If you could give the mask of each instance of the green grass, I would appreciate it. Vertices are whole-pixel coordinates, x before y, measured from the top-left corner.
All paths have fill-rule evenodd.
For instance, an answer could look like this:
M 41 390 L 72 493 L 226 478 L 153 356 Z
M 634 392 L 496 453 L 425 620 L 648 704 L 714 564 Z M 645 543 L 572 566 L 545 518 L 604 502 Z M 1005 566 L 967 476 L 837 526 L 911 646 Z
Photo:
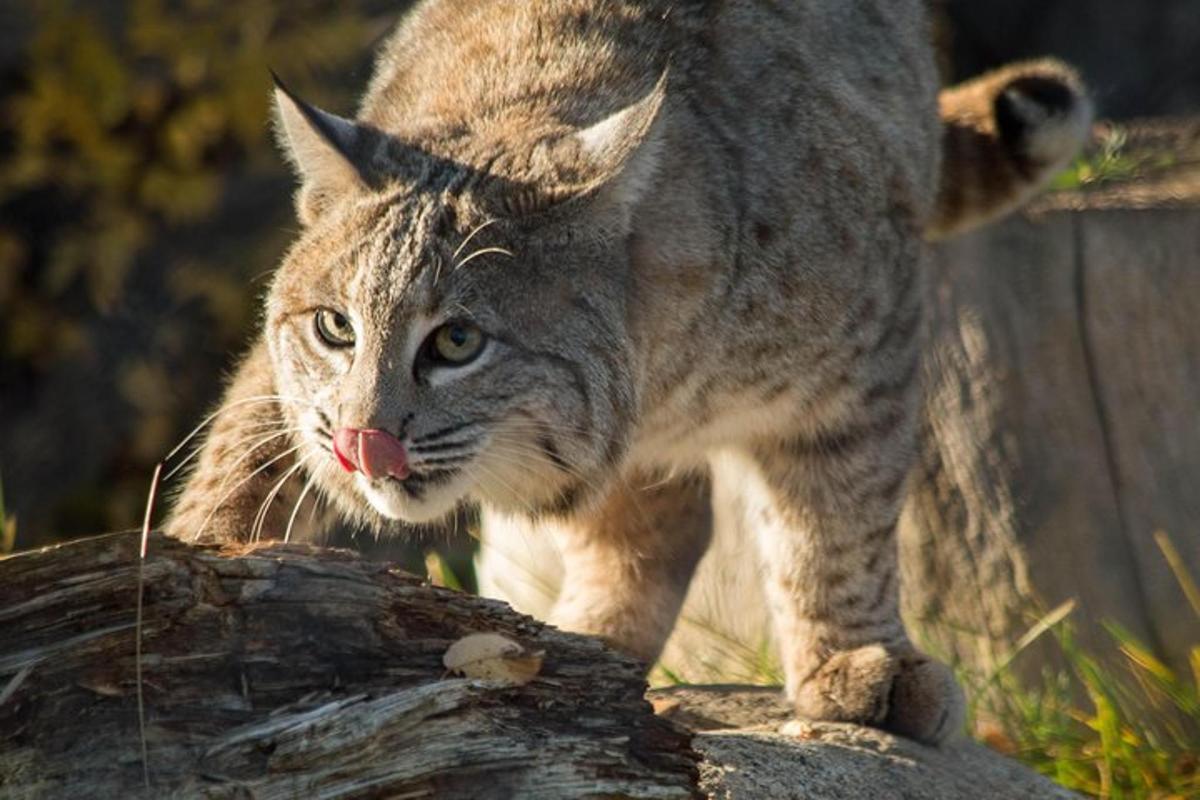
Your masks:
M 1126 131 L 1114 125 L 1101 135 L 1098 148 L 1093 152 L 1084 152 L 1050 183 L 1051 191 L 1069 191 L 1131 181 L 1147 174 L 1175 166 L 1175 157 L 1168 153 L 1153 153 L 1139 152 L 1130 146 Z
M 1143 644 L 1117 626 L 1107 626 L 1112 637 L 1114 653 L 1090 653 L 1077 643 L 1073 623 L 1067 618 L 1050 629 L 1067 666 L 1064 670 L 1045 669 L 1037 683 L 1022 682 L 1010 668 L 988 678 L 986 687 L 969 675 L 961 676 L 969 694 L 973 694 L 972 729 L 986 744 L 1018 759 L 1067 788 L 1098 798 L 1200 798 L 1200 704 L 1197 699 L 1200 688 L 1200 646 L 1193 648 L 1191 675 L 1179 675 L 1153 656 Z
M 968 692 L 974 696 L 973 727 L 988 744 L 1017 758 L 1066 787 L 1098 798 L 1200 798 L 1200 642 L 1191 647 L 1186 672 L 1174 671 L 1155 656 L 1147 646 L 1117 624 L 1104 624 L 1113 645 L 1110 652 L 1090 652 L 1077 641 L 1075 626 L 1068 613 L 1035 628 L 1051 635 L 1066 667 L 1060 670 L 1046 669 L 1033 685 L 1019 680 L 1012 668 L 1015 658 L 1038 636 L 1024 638 L 1006 663 L 982 685 L 963 675 Z M 1200 592 L 1169 539 L 1161 532 L 1155 537 L 1188 602 L 1188 612 L 1200 623 Z

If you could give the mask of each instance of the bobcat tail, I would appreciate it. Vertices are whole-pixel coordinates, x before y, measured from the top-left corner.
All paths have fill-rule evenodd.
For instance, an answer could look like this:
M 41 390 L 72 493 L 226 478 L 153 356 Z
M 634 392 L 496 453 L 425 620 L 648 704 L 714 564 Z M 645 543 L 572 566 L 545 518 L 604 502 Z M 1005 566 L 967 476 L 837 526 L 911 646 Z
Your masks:
M 925 231 L 932 240 L 965 231 L 1015 209 L 1072 160 L 1086 138 L 1092 121 L 1092 105 L 1075 70 L 1053 59 L 1011 64 L 939 93 L 940 116 L 943 123 L 943 162 L 936 210 Z

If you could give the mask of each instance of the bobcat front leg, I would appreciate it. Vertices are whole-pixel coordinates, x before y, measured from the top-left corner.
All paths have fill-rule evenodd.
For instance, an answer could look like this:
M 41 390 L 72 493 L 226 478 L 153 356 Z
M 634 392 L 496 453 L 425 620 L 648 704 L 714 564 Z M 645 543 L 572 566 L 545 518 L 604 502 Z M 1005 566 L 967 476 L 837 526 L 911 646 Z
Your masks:
M 658 657 L 674 625 L 695 568 L 706 549 L 711 535 L 711 511 L 708 480 L 693 475 L 666 481 L 656 476 L 634 475 L 616 485 L 601 504 L 589 513 L 566 521 L 547 522 L 564 562 L 563 584 L 550 621 L 565 629 L 600 636 L 621 650 L 652 664 Z
M 293 515 L 306 477 L 298 461 L 296 443 L 276 396 L 266 344 L 258 341 L 239 367 L 208 432 L 196 466 L 174 504 L 164 528 L 169 536 L 191 541 L 249 541 L 254 538 L 283 538 L 292 519 L 305 523 L 308 513 Z
M 893 374 L 880 376 L 875 387 L 890 386 L 890 391 L 866 390 L 836 427 L 800 435 L 790 440 L 766 442 L 725 455 L 714 462 L 714 481 L 724 480 L 741 489 L 748 530 L 756 532 L 766 577 L 766 591 L 780 646 L 789 696 L 802 718 L 870 724 L 925 742 L 938 742 L 960 731 L 963 721 L 962 694 L 949 670 L 912 647 L 900 618 L 895 530 L 914 447 L 914 406 L 912 389 L 894 382 L 914 380 L 907 359 L 892 365 Z

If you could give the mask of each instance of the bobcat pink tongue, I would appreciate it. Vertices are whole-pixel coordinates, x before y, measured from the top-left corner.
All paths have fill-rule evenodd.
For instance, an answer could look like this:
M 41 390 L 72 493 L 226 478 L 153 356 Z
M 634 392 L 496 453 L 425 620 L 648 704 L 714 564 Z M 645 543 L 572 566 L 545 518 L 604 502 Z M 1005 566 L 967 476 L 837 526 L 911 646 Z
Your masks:
M 342 467 L 348 472 L 353 472 L 357 470 L 357 460 L 359 433 L 357 429 L 344 428 L 337 431 L 333 438 L 333 449 L 335 456 Z
M 386 476 L 401 479 L 407 478 L 409 474 L 406 451 L 402 443 L 386 431 L 375 429 L 362 430 L 344 427 L 336 432 L 333 439 L 334 453 L 342 467 L 348 471 L 361 471 L 369 478 Z

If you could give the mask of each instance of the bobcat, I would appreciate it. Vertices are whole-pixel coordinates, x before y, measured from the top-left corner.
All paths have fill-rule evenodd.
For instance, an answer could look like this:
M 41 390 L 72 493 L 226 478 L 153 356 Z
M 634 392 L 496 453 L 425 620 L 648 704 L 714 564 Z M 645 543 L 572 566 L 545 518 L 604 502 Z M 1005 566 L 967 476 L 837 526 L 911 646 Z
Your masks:
M 948 669 L 913 649 L 898 615 L 895 527 L 914 450 L 922 238 L 954 233 L 1013 207 L 1075 154 L 1089 125 L 1090 108 L 1075 73 L 1053 61 L 1016 65 L 939 94 L 924 0 L 809 0 L 751 3 L 651 0 L 428 0 L 409 14 L 383 48 L 357 120 L 346 119 L 308 105 L 278 83 L 275 95 L 281 140 L 301 179 L 295 202 L 303 230 L 273 279 L 260 338 L 239 368 L 167 527 L 170 534 L 189 539 L 289 536 L 306 501 L 367 525 L 436 520 L 466 501 L 480 501 L 486 526 L 550 530 L 563 554 L 566 577 L 552 620 L 565 628 L 595 634 L 651 663 L 670 632 L 691 574 L 709 538 L 708 480 L 734 487 L 748 528 L 754 529 L 791 700 L 804 718 L 860 722 L 936 743 L 961 728 L 962 696 Z

